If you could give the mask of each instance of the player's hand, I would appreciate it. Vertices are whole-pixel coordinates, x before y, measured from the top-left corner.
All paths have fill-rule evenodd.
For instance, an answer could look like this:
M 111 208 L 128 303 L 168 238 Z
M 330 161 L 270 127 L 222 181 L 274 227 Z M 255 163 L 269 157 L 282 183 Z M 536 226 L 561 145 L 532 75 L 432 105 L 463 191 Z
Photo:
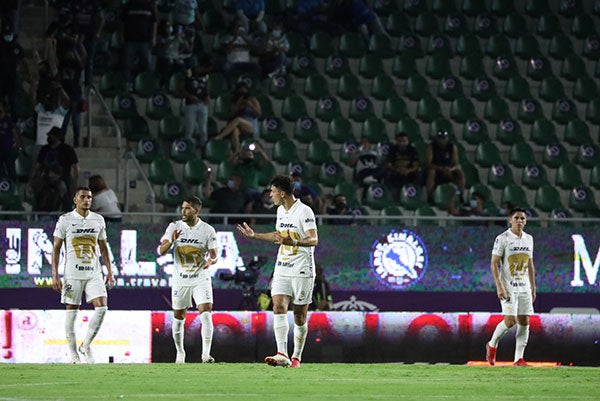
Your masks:
M 108 290 L 111 290 L 115 285 L 115 280 L 113 275 L 109 275 L 111 276 L 106 276 L 105 281 L 105 285 Z
M 293 245 L 293 240 L 291 239 L 289 229 L 287 231 L 287 235 L 285 236 L 283 235 L 279 232 L 275 232 L 274 237 L 275 235 L 275 242 L 276 244 L 285 245 Z
M 171 243 L 173 243 L 178 239 L 182 232 L 181 230 L 175 230 L 172 235 L 171 239 Z
M 498 298 L 502 301 L 506 300 L 507 301 L 510 299 L 508 295 L 504 289 L 505 288 L 498 288 L 497 291 Z
M 52 282 L 52 287 L 55 291 L 60 293 L 62 290 L 62 282 L 60 278 L 58 277 L 54 277 L 53 275 Z
M 254 230 L 245 222 L 237 225 L 237 230 L 241 232 L 244 237 L 249 238 L 254 238 L 255 234 Z

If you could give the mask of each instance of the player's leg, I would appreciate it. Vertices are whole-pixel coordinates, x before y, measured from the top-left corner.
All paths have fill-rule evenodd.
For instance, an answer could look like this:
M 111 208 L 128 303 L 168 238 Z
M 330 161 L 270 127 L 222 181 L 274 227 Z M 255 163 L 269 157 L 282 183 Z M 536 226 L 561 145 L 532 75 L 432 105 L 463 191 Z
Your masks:
M 274 277 L 272 281 L 272 285 L 273 317 L 273 327 L 275 338 L 277 345 L 277 354 L 273 356 L 269 356 L 264 359 L 266 363 L 273 366 L 289 366 L 291 362 L 288 356 L 288 345 L 287 343 L 289 331 L 289 325 L 287 315 L 288 308 L 292 293 L 289 278 Z
M 524 357 L 524 353 L 529 337 L 529 316 L 533 314 L 533 303 L 531 294 L 527 293 L 523 293 L 518 295 L 517 322 L 517 328 L 515 338 L 516 342 L 514 360 L 514 364 L 520 366 L 527 366 Z
M 98 276 L 85 282 L 85 289 L 86 299 L 91 300 L 88 302 L 92 303 L 95 309 L 93 316 L 90 320 L 85 338 L 82 344 L 80 345 L 79 350 L 84 356 L 87 363 L 95 363 L 95 361 L 90 346 L 98 333 L 103 321 L 108 308 L 107 305 L 107 293 L 102 276 Z
M 198 311 L 200 315 L 201 325 L 202 349 L 202 353 L 201 357 L 202 363 L 213 363 L 215 362 L 214 358 L 210 355 L 214 329 L 212 318 L 212 307 L 213 299 L 211 282 L 209 282 L 198 285 L 194 288 L 194 300 L 198 307 Z
M 75 330 L 75 322 L 81 303 L 83 292 L 83 285 L 81 284 L 81 280 L 72 280 L 63 278 L 63 283 L 61 295 L 61 303 L 66 305 L 65 327 L 65 332 L 71 363 L 80 363 L 80 358 L 77 350 L 77 346 Z
M 294 351 L 291 359 L 292 363 L 291 367 L 298 368 L 302 357 L 302 353 L 304 348 L 308 331 L 307 316 L 308 306 L 312 299 L 312 295 L 314 284 L 314 278 L 294 278 L 293 283 L 294 295 L 293 299 L 294 307 Z
M 491 365 L 495 365 L 496 353 L 499 342 L 512 326 L 514 326 L 516 322 L 516 297 L 511 295 L 507 300 L 501 300 L 502 312 L 504 318 L 496 327 L 490 340 L 486 345 L 486 359 Z
M 192 304 L 192 291 L 191 287 L 172 287 L 172 303 L 173 313 L 172 334 L 176 350 L 176 358 L 175 363 L 185 363 L 184 334 L 184 326 L 187 310 Z

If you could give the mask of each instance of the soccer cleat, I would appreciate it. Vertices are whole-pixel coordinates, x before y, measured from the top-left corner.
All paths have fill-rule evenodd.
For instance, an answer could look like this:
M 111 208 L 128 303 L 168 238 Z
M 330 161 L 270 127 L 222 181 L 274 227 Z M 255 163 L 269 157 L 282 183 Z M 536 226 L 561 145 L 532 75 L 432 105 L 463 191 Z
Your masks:
M 81 361 L 78 355 L 75 355 L 71 357 L 71 359 L 70 363 L 73 364 L 80 364 L 81 362 Z
M 79 352 L 83 355 L 85 359 L 88 364 L 94 364 L 95 362 L 95 360 L 90 347 L 86 347 L 88 348 L 84 350 L 83 345 L 80 345 L 78 349 Z
M 202 358 L 202 363 L 215 363 L 215 359 L 211 356 L 210 355 L 205 357 L 204 355 Z
M 300 360 L 297 358 L 293 357 L 291 360 L 291 368 L 300 368 Z
M 519 359 L 512 364 L 515 366 L 531 366 L 523 359 L 525 358 L 521 358 Z
M 487 362 L 491 365 L 494 365 L 496 361 L 496 354 L 497 348 L 492 347 L 488 344 L 490 343 L 486 343 L 486 358 Z
M 275 355 L 266 357 L 264 360 L 268 365 L 276 367 L 276 366 L 289 367 L 290 367 L 291 363 L 291 362 L 288 356 L 282 353 L 279 352 Z
M 181 351 L 181 352 L 178 351 L 176 355 L 176 358 L 175 363 L 177 364 L 181 364 L 185 363 L 185 359 L 186 355 L 185 351 Z

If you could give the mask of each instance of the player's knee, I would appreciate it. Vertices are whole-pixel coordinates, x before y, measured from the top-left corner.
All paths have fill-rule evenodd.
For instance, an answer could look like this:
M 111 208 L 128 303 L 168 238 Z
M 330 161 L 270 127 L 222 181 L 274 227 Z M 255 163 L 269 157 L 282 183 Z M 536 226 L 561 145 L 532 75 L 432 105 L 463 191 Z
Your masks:
M 516 318 L 513 316 L 505 316 L 504 319 L 504 321 L 507 327 L 509 328 L 515 325 L 516 323 Z

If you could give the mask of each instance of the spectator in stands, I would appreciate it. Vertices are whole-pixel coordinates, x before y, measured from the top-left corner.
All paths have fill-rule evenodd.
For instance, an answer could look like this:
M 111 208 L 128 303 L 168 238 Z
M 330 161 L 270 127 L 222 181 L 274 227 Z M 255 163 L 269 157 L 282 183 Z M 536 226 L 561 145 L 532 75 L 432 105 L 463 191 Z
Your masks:
M 246 32 L 251 32 L 258 31 L 259 34 L 265 34 L 267 30 L 264 20 L 265 10 L 265 5 L 264 0 L 236 0 L 236 16 L 241 21 Z
M 85 66 L 84 85 L 87 89 L 93 82 L 93 65 L 97 46 L 104 24 L 104 20 L 103 9 L 101 0 L 80 0 L 78 1 L 73 1 L 71 5 L 71 10 L 76 32 L 85 49 L 87 56 Z
M 485 197 L 481 193 L 477 192 L 473 192 L 470 199 L 468 204 L 463 206 L 459 208 L 456 207 L 456 201 L 457 200 L 453 199 L 449 202 L 447 211 L 450 215 L 462 217 L 471 216 L 481 216 L 479 217 L 489 216 L 485 209 Z M 467 221 L 463 223 L 466 225 L 488 225 L 492 222 L 483 220 L 475 220 L 473 221 Z
M 226 60 L 223 66 L 223 72 L 228 82 L 229 88 L 233 88 L 234 77 L 244 73 L 249 73 L 260 77 L 260 66 L 251 60 L 250 52 L 255 46 L 252 40 L 243 24 L 240 20 L 236 20 L 232 25 L 231 33 L 223 38 L 223 45 L 226 56 Z
M 70 106 L 70 98 L 58 80 L 51 80 L 47 85 L 47 87 L 43 94 L 43 98 L 41 98 L 34 108 L 36 115 L 36 145 L 41 146 L 46 145 L 49 131 L 54 127 L 62 128 L 64 120 Z
M 2 0 L 0 3 L 0 22 L 1 26 L 9 26 L 12 32 L 19 32 L 18 27 L 19 11 L 18 13 L 19 0 Z
M 465 188 L 465 179 L 464 174 L 459 164 L 458 147 L 449 140 L 449 135 L 447 131 L 439 131 L 435 139 L 428 144 L 426 152 L 426 166 L 427 170 L 426 185 L 429 201 L 432 201 L 435 188 L 439 184 L 451 182 L 457 186 L 461 199 Z
M 279 73 L 286 73 L 287 63 L 288 63 L 286 53 L 290 50 L 290 45 L 284 31 L 284 27 L 282 22 L 276 22 L 268 36 L 262 42 L 261 54 L 259 58 L 259 62 L 263 76 L 264 77 L 270 77 Z
M 230 163 L 232 164 L 234 173 L 242 179 L 241 188 L 245 196 L 245 204 L 253 202 L 259 198 L 261 194 L 259 187 L 259 180 L 260 172 L 270 160 L 269 156 L 265 153 L 261 145 L 257 143 L 250 143 L 237 152 L 233 153 L 230 158 Z
M 0 177 L 7 177 L 16 182 L 15 160 L 16 160 L 18 153 L 18 143 L 19 139 L 17 130 L 8 109 L 4 103 L 0 101 Z
M 310 310 L 325 311 L 331 311 L 333 306 L 332 298 L 328 281 L 325 278 L 323 274 L 324 271 L 322 263 L 315 263 L 315 279 L 314 283 L 313 292 L 312 302 L 310 306 Z
M 207 126 L 209 110 L 209 99 L 207 83 L 207 75 L 213 67 L 209 64 L 199 64 L 189 71 L 187 76 L 182 85 L 181 92 L 184 98 L 184 130 L 186 138 L 195 142 L 194 137 L 194 131 L 198 132 L 200 139 L 198 143 L 200 147 L 204 148 L 208 139 Z
M 500 206 L 498 210 L 498 215 L 499 217 L 503 217 L 506 219 L 502 220 L 496 220 L 494 221 L 494 225 L 500 226 L 506 228 L 507 224 L 506 218 L 510 213 L 511 210 L 515 208 L 515 206 L 512 202 L 508 201 L 505 201 L 500 204 Z
M 166 19 L 162 19 L 158 25 L 157 38 L 157 42 L 155 47 L 156 61 L 156 72 L 159 78 L 161 86 L 165 86 L 173 73 L 182 72 L 186 70 L 182 54 L 189 51 L 190 47 L 183 34 L 176 31 L 170 21 Z
M 258 214 L 269 215 L 269 217 L 261 218 L 251 217 L 249 224 L 254 227 L 257 224 L 268 224 L 272 223 L 276 216 L 277 210 L 270 196 L 270 189 L 264 189 L 261 194 L 260 198 L 251 203 L 248 203 L 245 208 L 245 212 L 248 214 Z
M 54 50 L 56 57 L 60 59 L 68 51 L 70 51 L 78 47 L 78 38 L 77 29 L 73 21 L 73 15 L 71 10 L 67 7 L 62 7 L 59 11 L 56 20 L 50 23 L 45 33 L 45 37 L 47 46 L 47 52 Z M 50 57 L 50 53 L 46 53 L 46 57 Z
M 45 98 L 48 93 L 52 92 L 53 88 L 60 84 L 60 80 L 58 74 L 58 62 L 55 57 L 54 47 L 51 47 L 49 53 L 49 58 L 39 62 L 38 68 L 38 76 L 37 81 L 34 81 L 31 88 L 33 103 L 37 104 L 40 100 Z
M 378 150 L 376 145 L 371 144 L 367 136 L 362 136 L 356 153 L 350 156 L 348 163 L 353 169 L 353 173 L 354 181 L 358 183 L 365 188 L 372 184 L 381 182 L 385 175 L 385 168 L 382 161 L 382 156 Z
M 36 204 L 40 204 L 43 197 L 50 191 L 57 194 L 61 193 L 61 206 L 59 210 L 66 211 L 70 210 L 72 202 L 68 194 L 73 194 L 78 185 L 79 177 L 79 162 L 75 150 L 70 146 L 64 143 L 64 136 L 62 130 L 57 127 L 52 127 L 47 134 L 47 144 L 41 148 L 37 157 L 37 161 L 32 170 L 29 182 L 29 190 L 33 193 Z M 64 194 L 62 190 L 63 187 L 60 182 L 64 183 Z M 55 179 L 58 174 L 59 180 Z
M 358 29 L 365 39 L 368 40 L 370 34 L 386 34 L 385 30 L 377 14 L 362 0 L 331 0 L 330 5 L 330 20 L 336 22 L 350 30 Z
M 215 189 L 210 195 L 210 200 L 214 201 L 214 204 L 211 208 L 211 213 L 234 214 L 243 214 L 245 211 L 245 204 L 246 206 L 245 195 L 241 189 L 242 179 L 239 175 L 231 174 L 225 187 Z M 241 218 L 228 219 L 231 224 L 235 224 L 243 222 Z M 206 188 L 210 188 L 212 175 L 210 175 L 206 184 L 205 185 Z M 221 218 L 210 220 L 214 222 L 222 222 Z
M 337 194 L 332 197 L 327 195 L 323 204 L 324 214 L 332 216 L 353 216 L 352 211 L 348 207 L 346 196 L 341 194 Z M 325 220 L 328 224 L 335 225 L 350 225 L 354 223 L 354 220 L 349 218 L 328 218 Z
M 24 58 L 23 49 L 17 40 L 17 36 L 12 30 L 11 26 L 7 24 L 2 26 L 2 37 L 0 41 L 0 101 L 4 102 L 9 105 L 9 109 L 13 116 L 16 112 L 17 104 L 17 94 L 21 81 L 19 78 L 19 68 L 23 74 L 27 72 L 26 66 L 24 62 Z
M 69 111 L 65 116 L 62 128 L 65 135 L 69 124 L 69 119 L 72 120 L 73 128 L 73 145 L 75 148 L 79 147 L 80 134 L 81 128 L 81 114 L 85 109 L 87 105 L 83 96 L 83 92 L 81 84 L 81 80 L 87 61 L 87 54 L 82 40 L 80 41 L 78 49 L 71 50 L 63 54 L 63 58 L 59 60 L 58 73 L 62 86 L 70 100 Z
M 304 183 L 303 182 L 301 174 L 297 172 L 292 173 L 292 177 L 294 181 L 294 197 L 300 199 L 303 203 L 307 205 L 312 209 L 315 214 L 320 214 L 322 207 L 322 203 L 321 199 L 316 191 L 310 186 Z
M 192 67 L 190 61 L 192 57 L 195 43 L 196 33 L 196 23 L 200 21 L 200 13 L 198 7 L 198 0 L 174 0 L 173 9 L 171 14 L 173 23 L 174 31 L 178 34 L 180 34 L 185 41 L 187 46 L 182 50 L 181 55 L 182 59 L 186 61 L 186 67 L 188 68 Z
M 395 143 L 391 148 L 385 165 L 386 169 L 386 175 L 385 182 L 386 186 L 390 188 L 396 199 L 402 186 L 408 184 L 413 184 L 417 186 L 422 186 L 422 174 L 418 152 L 410 142 L 407 133 L 401 132 L 395 136 Z
M 312 34 L 319 31 L 323 31 L 333 35 L 339 35 L 340 31 L 339 27 L 329 21 L 328 11 L 328 4 L 326 1 L 318 0 L 297 0 L 295 4 L 295 12 L 291 17 L 291 24 L 295 30 L 301 33 L 308 40 Z
M 119 202 L 115 193 L 112 189 L 109 189 L 103 177 L 99 175 L 91 175 L 88 181 L 88 186 L 92 192 L 93 198 L 91 207 L 91 211 L 98 213 L 103 216 L 106 221 L 111 222 L 122 222 L 122 214 Z
M 240 151 L 240 139 L 242 135 L 251 136 L 258 140 L 259 128 L 259 124 L 258 120 L 262 114 L 261 106 L 258 100 L 250 94 L 248 86 L 244 83 L 240 81 L 237 85 L 232 95 L 232 105 L 230 109 L 232 118 L 227 124 L 219 133 L 215 138 L 222 139 L 231 136 L 231 141 L 234 152 Z
M 156 43 L 157 27 L 157 20 L 155 6 L 148 0 L 130 0 L 123 6 L 122 15 L 124 47 L 124 62 L 123 69 L 129 91 L 133 88 L 133 81 L 132 72 L 136 58 L 139 62 L 139 70 L 144 71 L 151 70 L 151 55 L 152 49 Z

